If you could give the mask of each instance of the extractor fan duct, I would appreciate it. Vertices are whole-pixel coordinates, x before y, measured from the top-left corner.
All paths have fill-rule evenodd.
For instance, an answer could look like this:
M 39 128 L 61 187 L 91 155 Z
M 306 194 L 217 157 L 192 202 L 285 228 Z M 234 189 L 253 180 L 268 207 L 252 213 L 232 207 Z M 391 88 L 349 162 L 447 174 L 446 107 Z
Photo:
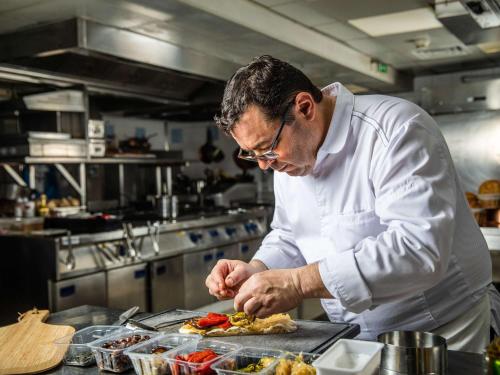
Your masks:
M 457 1 L 440 0 L 435 3 L 436 16 L 443 25 L 466 45 L 475 45 L 485 43 L 497 42 L 500 38 L 500 0 L 463 0 Z
M 460 0 L 463 5 L 468 12 L 481 28 L 485 29 L 492 28 L 500 26 L 500 3 L 496 0 Z

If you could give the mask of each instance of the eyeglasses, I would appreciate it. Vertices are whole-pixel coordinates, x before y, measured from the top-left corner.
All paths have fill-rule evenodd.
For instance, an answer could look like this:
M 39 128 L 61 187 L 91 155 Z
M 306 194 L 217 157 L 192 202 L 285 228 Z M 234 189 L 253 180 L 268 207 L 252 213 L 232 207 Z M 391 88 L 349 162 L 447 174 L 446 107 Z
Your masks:
M 276 160 L 279 156 L 274 150 L 279 142 L 279 138 L 285 124 L 286 124 L 287 114 L 289 110 L 295 102 L 295 97 L 287 106 L 282 117 L 281 124 L 276 134 L 273 139 L 269 150 L 262 153 L 258 155 L 253 151 L 244 150 L 240 148 L 238 155 L 238 159 L 239 158 L 250 161 L 257 162 L 260 160 L 265 161 L 272 161 Z

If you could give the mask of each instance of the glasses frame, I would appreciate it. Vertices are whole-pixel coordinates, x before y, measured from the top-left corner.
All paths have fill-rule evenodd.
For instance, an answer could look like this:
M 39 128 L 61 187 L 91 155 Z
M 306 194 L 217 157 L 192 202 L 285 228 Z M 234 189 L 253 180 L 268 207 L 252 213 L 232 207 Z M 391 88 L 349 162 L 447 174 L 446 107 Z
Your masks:
M 272 161 L 276 160 L 279 156 L 274 150 L 279 142 L 282 131 L 286 122 L 288 112 L 292 106 L 295 102 L 295 97 L 286 107 L 284 113 L 282 117 L 281 123 L 272 141 L 269 149 L 261 154 L 257 155 L 254 151 L 247 151 L 240 148 L 238 155 L 238 158 L 249 161 L 258 162 L 259 160 L 266 161 Z

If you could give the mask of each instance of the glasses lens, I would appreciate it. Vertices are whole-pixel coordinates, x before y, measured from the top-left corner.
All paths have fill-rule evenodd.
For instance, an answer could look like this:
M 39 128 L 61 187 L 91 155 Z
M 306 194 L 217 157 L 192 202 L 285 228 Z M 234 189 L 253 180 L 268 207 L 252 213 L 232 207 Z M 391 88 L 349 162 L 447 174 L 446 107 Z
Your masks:
M 257 161 L 255 153 L 251 152 L 252 151 L 247 151 L 240 148 L 238 155 L 238 158 L 250 161 Z

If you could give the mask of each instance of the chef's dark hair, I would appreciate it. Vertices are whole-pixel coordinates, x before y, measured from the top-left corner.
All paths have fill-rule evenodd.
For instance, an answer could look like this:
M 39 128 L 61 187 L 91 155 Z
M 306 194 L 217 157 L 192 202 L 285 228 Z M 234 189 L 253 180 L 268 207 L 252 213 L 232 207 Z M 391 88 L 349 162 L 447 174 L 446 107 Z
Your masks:
M 254 104 L 260 108 L 268 120 L 272 121 L 281 118 L 290 102 L 300 92 L 307 92 L 311 94 L 315 102 L 320 102 L 323 96 L 321 91 L 310 80 L 306 75 L 292 65 L 268 55 L 264 55 L 252 60 L 249 64 L 238 69 L 226 84 L 219 115 L 214 118 L 218 127 L 228 134 L 234 125 L 238 121 L 249 105 Z M 293 121 L 293 116 L 286 120 Z

